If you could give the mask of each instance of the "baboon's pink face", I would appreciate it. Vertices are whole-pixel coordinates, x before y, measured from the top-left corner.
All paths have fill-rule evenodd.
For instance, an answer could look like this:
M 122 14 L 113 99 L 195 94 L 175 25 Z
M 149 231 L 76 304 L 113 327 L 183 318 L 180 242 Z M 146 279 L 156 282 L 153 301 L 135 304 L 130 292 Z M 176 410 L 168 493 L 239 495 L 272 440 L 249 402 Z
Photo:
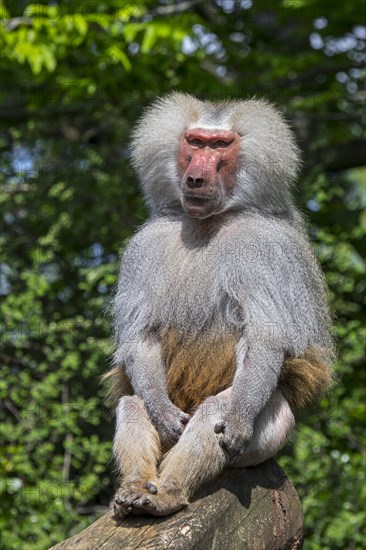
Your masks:
M 182 207 L 189 217 L 204 219 L 223 210 L 226 198 L 230 196 L 234 185 L 238 162 L 238 156 L 240 145 L 240 137 L 238 133 L 228 130 L 195 128 L 186 131 L 180 140 L 178 158 L 178 166 L 182 192 Z

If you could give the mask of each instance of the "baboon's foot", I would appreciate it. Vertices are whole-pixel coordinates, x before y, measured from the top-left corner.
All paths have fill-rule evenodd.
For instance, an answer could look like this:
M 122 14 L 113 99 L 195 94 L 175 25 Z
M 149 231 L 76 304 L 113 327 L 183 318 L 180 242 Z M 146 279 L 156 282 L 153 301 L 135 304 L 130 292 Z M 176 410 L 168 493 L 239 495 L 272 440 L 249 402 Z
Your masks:
M 114 514 L 118 517 L 124 517 L 133 510 L 133 503 L 141 498 L 145 496 L 152 495 L 157 493 L 157 485 L 152 481 L 126 482 L 128 481 L 122 483 L 121 487 L 117 491 L 112 502 L 112 507 Z
M 157 516 L 165 516 L 176 512 L 189 504 L 187 497 L 180 489 L 174 488 L 175 489 L 164 490 L 164 486 L 159 486 L 157 494 L 149 494 L 145 493 L 133 502 L 133 513 L 148 513 Z

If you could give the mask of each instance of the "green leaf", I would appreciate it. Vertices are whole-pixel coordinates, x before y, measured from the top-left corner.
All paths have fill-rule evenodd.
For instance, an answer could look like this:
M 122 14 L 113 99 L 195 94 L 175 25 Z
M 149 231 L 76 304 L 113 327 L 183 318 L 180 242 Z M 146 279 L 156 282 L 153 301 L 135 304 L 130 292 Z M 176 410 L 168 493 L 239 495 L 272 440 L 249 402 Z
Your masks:
M 131 71 L 132 67 L 131 63 L 127 56 L 117 45 L 112 45 L 114 46 L 109 47 L 106 53 L 116 62 L 120 62 L 126 71 Z

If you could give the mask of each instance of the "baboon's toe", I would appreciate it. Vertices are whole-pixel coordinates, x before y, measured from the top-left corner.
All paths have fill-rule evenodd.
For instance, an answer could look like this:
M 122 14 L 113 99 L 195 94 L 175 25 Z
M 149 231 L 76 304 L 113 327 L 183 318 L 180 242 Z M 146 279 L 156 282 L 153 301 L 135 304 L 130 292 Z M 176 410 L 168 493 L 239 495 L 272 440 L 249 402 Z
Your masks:
M 122 484 L 122 485 L 117 491 L 111 506 L 114 513 L 118 518 L 124 517 L 131 512 L 135 512 L 134 507 L 134 502 L 144 497 L 144 495 L 148 496 L 151 492 L 147 493 L 148 485 L 150 486 L 149 491 L 157 490 L 155 484 L 152 482 L 140 483 L 142 484 L 136 483 L 127 482 Z

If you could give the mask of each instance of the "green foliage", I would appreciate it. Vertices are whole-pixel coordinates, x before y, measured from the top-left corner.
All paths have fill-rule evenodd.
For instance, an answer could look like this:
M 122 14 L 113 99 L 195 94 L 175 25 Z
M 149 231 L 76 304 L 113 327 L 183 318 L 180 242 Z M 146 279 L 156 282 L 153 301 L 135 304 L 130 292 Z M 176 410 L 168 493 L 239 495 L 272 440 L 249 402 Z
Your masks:
M 0 142 L 2 188 L 0 198 L 3 215 L 2 248 L 2 374 L 0 385 L 3 415 L 1 460 L 2 536 L 1 549 L 41 550 L 81 529 L 106 510 L 115 482 L 111 453 L 113 419 L 105 406 L 100 376 L 107 368 L 111 351 L 109 305 L 118 271 L 117 259 L 124 241 L 147 215 L 128 161 L 128 142 L 131 126 L 151 98 L 175 88 L 209 99 L 262 95 L 279 104 L 293 123 L 304 153 L 304 168 L 297 195 L 298 206 L 308 213 L 315 247 L 327 273 L 336 317 L 340 383 L 331 396 L 300 421 L 293 446 L 286 448 L 279 460 L 300 492 L 306 519 L 306 549 L 365 549 L 364 523 L 365 381 L 364 350 L 366 313 L 361 304 L 365 289 L 365 266 L 362 256 L 366 247 L 364 187 L 366 174 L 358 151 L 362 142 L 363 60 L 366 32 L 360 18 L 365 1 L 337 3 L 308 0 L 233 2 L 192 2 L 181 10 L 178 2 L 105 0 L 92 4 L 83 1 L 53 3 L 3 2 L 0 35 L 3 75 Z

